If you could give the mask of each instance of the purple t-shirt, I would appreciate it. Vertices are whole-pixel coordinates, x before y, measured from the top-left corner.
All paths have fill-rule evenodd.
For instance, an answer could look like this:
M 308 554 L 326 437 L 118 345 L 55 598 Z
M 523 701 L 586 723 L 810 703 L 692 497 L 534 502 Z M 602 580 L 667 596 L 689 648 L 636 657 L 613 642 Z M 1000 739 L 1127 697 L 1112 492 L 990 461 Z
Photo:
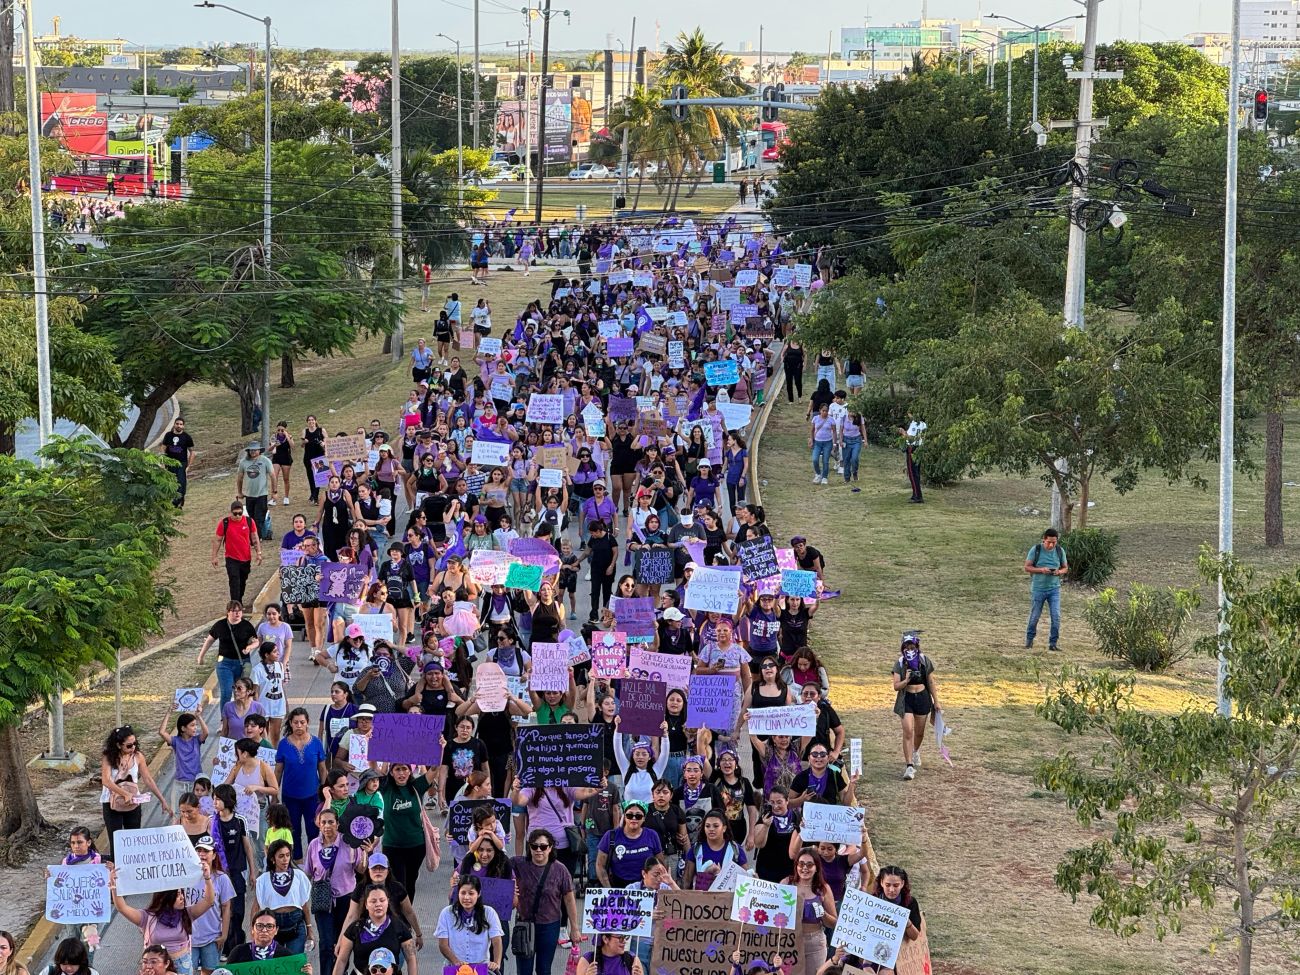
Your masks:
M 717 875 L 700 869 L 711 864 L 717 864 L 721 868 L 726 856 L 727 848 L 714 850 L 702 841 L 698 846 L 691 849 L 687 857 L 694 861 L 696 870 L 693 880 L 693 889 L 700 891 L 707 891 Z M 745 854 L 738 844 L 732 843 L 733 848 L 732 855 L 733 862 L 740 866 L 746 866 Z
M 235 702 L 231 700 L 225 704 L 221 713 L 228 723 L 229 729 L 232 737 L 243 737 L 244 721 L 249 714 L 265 715 L 265 711 L 261 703 L 255 700 L 250 700 L 248 709 L 242 716 L 237 712 Z
M 663 851 L 659 835 L 653 829 L 643 829 L 639 837 L 630 840 L 621 829 L 606 831 L 600 842 L 599 851 L 607 854 L 610 875 L 625 884 L 640 880 L 643 866 L 646 860 Z

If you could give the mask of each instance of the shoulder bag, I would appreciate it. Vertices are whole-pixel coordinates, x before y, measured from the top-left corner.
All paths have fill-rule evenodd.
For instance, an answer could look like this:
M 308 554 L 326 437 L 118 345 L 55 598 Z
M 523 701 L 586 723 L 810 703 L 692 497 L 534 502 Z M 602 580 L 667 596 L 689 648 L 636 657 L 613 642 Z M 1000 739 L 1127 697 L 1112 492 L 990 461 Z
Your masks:
M 535 935 L 535 918 L 539 905 L 541 893 L 544 889 L 549 873 L 556 861 L 552 860 L 543 870 L 533 897 L 532 906 L 527 920 L 518 918 L 512 928 L 510 947 L 512 954 L 517 957 L 532 957 L 536 954 Z

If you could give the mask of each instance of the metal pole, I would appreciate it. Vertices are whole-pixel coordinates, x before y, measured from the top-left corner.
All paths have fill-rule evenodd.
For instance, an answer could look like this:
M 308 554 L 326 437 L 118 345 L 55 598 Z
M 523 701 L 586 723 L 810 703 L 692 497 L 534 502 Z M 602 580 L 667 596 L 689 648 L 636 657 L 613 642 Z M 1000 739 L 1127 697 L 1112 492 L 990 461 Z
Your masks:
M 143 49 L 142 62 L 142 96 L 145 100 L 145 108 L 147 114 L 148 80 L 148 49 L 146 45 Z
M 1222 324 L 1218 548 L 1221 555 L 1230 554 L 1233 550 L 1235 346 L 1236 262 L 1237 253 L 1238 151 L 1240 64 L 1240 0 L 1233 0 L 1231 58 L 1228 98 Z M 1225 717 L 1231 717 L 1231 703 L 1226 694 L 1227 660 L 1224 652 L 1228 639 L 1228 628 L 1224 619 L 1228 606 L 1227 594 L 1220 580 L 1218 591 L 1220 653 L 1218 659 L 1216 690 L 1219 713 Z
M 390 92 L 392 137 L 391 135 L 390 184 L 391 195 L 394 274 L 393 300 L 400 305 L 402 298 L 402 285 L 404 260 L 402 241 L 402 164 L 400 51 L 399 12 L 399 0 L 391 0 L 391 85 Z M 400 313 L 392 337 L 391 349 L 392 361 L 397 362 L 403 359 L 403 324 Z
M 1031 124 L 1038 123 L 1039 64 L 1039 30 L 1035 27 L 1034 35 L 1033 74 L 1032 91 Z
M 760 24 L 760 36 L 758 66 L 758 78 L 760 86 L 764 83 L 764 25 Z
M 457 61 L 457 111 L 458 175 L 458 203 L 463 209 L 464 203 L 464 175 L 463 140 L 462 82 L 463 72 L 460 56 L 460 44 L 457 39 L 456 43 Z M 477 19 L 477 0 L 476 1 L 476 21 Z M 477 128 L 477 118 L 474 126 Z M 477 86 L 477 76 L 475 82 Z
M 1006 111 L 1007 119 L 1007 127 L 1008 131 L 1012 131 L 1012 48 L 1009 38 L 1005 44 L 1006 65 L 1007 99 L 1007 107 Z
M 1091 146 L 1094 81 L 1091 75 L 1095 67 L 1100 0 L 1087 0 L 1085 38 L 1080 86 L 1074 162 L 1081 173 L 1081 178 L 1073 188 L 1071 206 L 1076 206 L 1087 197 L 1087 172 Z M 1064 311 L 1067 325 L 1083 328 L 1084 318 L 1085 264 L 1087 239 L 1085 231 L 1072 220 L 1070 226 Z
M 33 24 L 32 0 L 26 0 L 23 11 L 25 92 L 27 119 L 32 247 L 33 251 L 33 292 L 36 333 L 38 396 L 38 445 L 44 448 L 51 440 L 53 423 L 46 264 L 39 136 L 40 124 Z M 66 756 L 61 685 L 56 685 L 48 701 L 49 715 L 49 746 L 44 758 L 61 762 Z M 43 455 L 38 462 L 43 467 L 48 464 Z
M 532 162 L 533 132 L 532 117 L 531 72 L 532 62 L 532 0 L 528 0 L 528 5 L 525 13 L 527 30 L 527 56 L 525 64 L 525 152 L 523 161 L 524 165 L 524 210 L 531 209 Z
M 272 184 L 272 108 L 271 97 L 272 73 L 272 56 L 271 19 L 268 15 L 263 19 L 265 30 L 264 131 L 263 250 L 264 265 L 269 277 L 271 270 Z M 271 376 L 271 359 L 269 353 L 263 361 L 261 445 L 264 453 L 269 450 L 271 413 L 270 400 Z
M 545 132 L 546 128 L 547 75 L 549 64 L 549 27 L 551 15 L 550 0 L 546 0 L 543 15 L 543 38 L 541 74 L 539 88 L 538 147 L 538 163 L 537 186 L 535 209 L 535 223 L 539 229 L 542 224 L 544 183 L 546 158 Z
M 474 112 L 472 120 L 472 138 L 473 148 L 477 150 L 480 146 L 480 117 L 481 113 L 480 82 L 480 0 L 474 0 L 474 15 L 473 20 L 474 42 L 474 61 L 473 100 Z

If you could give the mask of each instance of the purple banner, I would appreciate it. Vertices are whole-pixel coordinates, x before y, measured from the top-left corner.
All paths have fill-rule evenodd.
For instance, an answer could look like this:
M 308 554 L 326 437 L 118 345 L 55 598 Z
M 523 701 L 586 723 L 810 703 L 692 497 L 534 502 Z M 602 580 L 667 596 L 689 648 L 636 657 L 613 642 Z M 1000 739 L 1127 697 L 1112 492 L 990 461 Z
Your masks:
M 621 682 L 619 688 L 619 729 L 622 733 L 656 738 L 663 734 L 661 725 L 665 718 L 666 685 L 662 681 L 628 678 Z
M 656 626 L 653 597 L 617 597 L 611 601 L 619 631 L 626 633 L 629 642 L 648 642 L 653 640 Z
M 367 572 L 365 567 L 358 564 L 325 562 L 321 566 L 320 594 L 319 599 L 324 602 L 355 602 L 359 600 Z
M 380 713 L 375 716 L 368 755 L 370 761 L 395 762 L 428 766 L 441 764 L 443 751 L 441 741 L 445 719 L 445 715 L 427 715 L 415 713 L 389 714 Z
M 689 682 L 687 727 L 694 728 L 704 727 L 716 730 L 731 731 L 734 726 L 736 691 L 736 676 L 731 674 L 692 675 Z
M 618 358 L 632 355 L 634 350 L 634 343 L 631 337 L 623 336 L 618 337 L 612 337 L 606 340 L 608 354 L 612 357 Z

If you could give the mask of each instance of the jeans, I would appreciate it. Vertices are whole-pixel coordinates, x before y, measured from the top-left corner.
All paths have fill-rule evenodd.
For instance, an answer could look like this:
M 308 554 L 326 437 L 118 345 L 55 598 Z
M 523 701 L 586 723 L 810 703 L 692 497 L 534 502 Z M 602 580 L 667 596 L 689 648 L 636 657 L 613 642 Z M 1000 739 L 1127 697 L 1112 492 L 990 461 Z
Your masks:
M 268 508 L 268 495 L 258 497 L 246 496 L 245 501 L 248 516 L 252 519 L 257 530 L 261 534 Z
M 919 502 L 923 500 L 920 469 L 920 462 L 916 454 L 916 448 L 909 444 L 906 448 L 906 464 L 909 482 L 912 491 L 911 500 Z
M 216 673 L 220 695 L 220 709 L 233 699 L 233 684 L 243 673 L 244 668 L 242 661 L 225 658 L 220 658 L 216 665 Z
M 602 836 L 589 833 L 586 837 L 587 852 L 586 875 L 589 881 L 597 877 L 596 866 L 599 844 Z
M 814 441 L 812 452 L 812 464 L 815 475 L 823 479 L 828 478 L 833 442 L 828 440 L 826 441 Z
M 316 796 L 298 797 L 282 796 L 281 801 L 288 810 L 290 821 L 290 829 L 293 835 L 293 855 L 296 860 L 302 859 L 304 845 L 299 827 L 300 820 L 305 829 L 307 843 L 318 835 L 318 829 L 314 820 L 314 814 L 321 801 Z
M 863 439 L 859 438 L 846 438 L 843 442 L 841 454 L 841 461 L 843 468 L 843 475 L 846 482 L 853 478 L 857 477 L 859 469 L 859 462 Z
M 335 948 L 339 937 L 343 931 L 343 922 L 349 910 L 350 898 L 345 895 L 335 899 L 333 910 L 329 912 L 313 912 L 319 950 L 320 971 L 328 975 L 332 972 L 335 959 Z M 232 928 L 235 921 L 232 917 Z
M 279 927 L 276 936 L 277 942 L 288 950 L 292 954 L 300 954 L 304 952 L 306 937 L 306 929 L 304 913 L 301 909 L 295 908 L 289 910 L 275 913 Z
M 1045 603 L 1048 608 L 1051 621 L 1049 639 L 1049 645 L 1055 647 L 1058 641 L 1060 618 L 1060 587 L 1042 591 L 1031 591 L 1030 611 L 1027 624 L 1025 644 L 1031 647 L 1035 639 L 1038 622 Z
M 224 559 L 228 580 L 229 599 L 243 602 L 247 581 L 251 568 L 251 561 L 233 559 L 228 556 Z
M 562 921 L 557 921 L 535 924 L 534 933 L 535 956 L 515 956 L 517 975 L 549 975 L 557 950 Z
M 176 478 L 177 484 L 177 495 L 174 501 L 174 505 L 179 508 L 183 507 L 187 490 L 187 475 L 186 466 L 177 464 L 172 468 Z

